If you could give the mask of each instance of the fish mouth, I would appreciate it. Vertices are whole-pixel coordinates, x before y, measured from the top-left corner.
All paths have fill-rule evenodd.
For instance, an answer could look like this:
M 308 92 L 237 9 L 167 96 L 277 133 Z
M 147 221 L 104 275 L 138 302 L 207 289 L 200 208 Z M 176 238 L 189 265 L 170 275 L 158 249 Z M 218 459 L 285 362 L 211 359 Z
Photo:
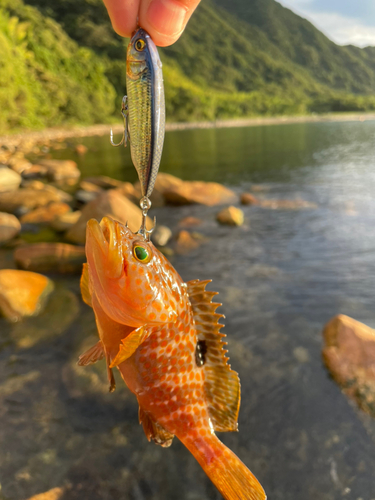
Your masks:
M 86 253 L 89 260 L 89 254 L 92 254 L 95 267 L 107 276 L 105 277 L 115 279 L 121 276 L 123 269 L 123 261 L 121 237 L 118 223 L 109 217 L 104 217 L 100 223 L 95 219 L 90 219 L 87 224 Z

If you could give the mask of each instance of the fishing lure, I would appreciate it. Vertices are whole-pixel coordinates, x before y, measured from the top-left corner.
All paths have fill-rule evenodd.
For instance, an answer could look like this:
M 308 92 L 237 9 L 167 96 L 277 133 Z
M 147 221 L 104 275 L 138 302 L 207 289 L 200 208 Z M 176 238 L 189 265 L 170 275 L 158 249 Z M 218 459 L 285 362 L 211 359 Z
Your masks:
M 175 435 L 188 448 L 226 500 L 266 500 L 265 493 L 258 481 L 234 453 L 229 450 L 215 435 L 215 431 L 236 431 L 240 399 L 239 375 L 229 367 L 219 321 L 223 316 L 215 312 L 220 304 L 211 302 L 216 293 L 205 290 L 208 282 L 196 280 L 185 283 L 164 256 L 141 234 L 134 234 L 125 226 L 105 216 L 101 223 L 92 218 L 87 225 L 86 251 L 87 261 L 81 279 L 82 299 L 94 309 L 100 341 L 79 358 L 79 365 L 88 365 L 102 358 L 106 359 L 110 390 L 114 390 L 115 384 L 112 369 L 117 367 L 124 381 L 137 398 L 139 405 L 139 418 L 148 439 L 164 447 L 170 446 Z
M 165 131 L 165 105 L 162 66 L 157 49 L 149 34 L 144 29 L 140 28 L 133 34 L 127 49 L 126 75 L 127 95 L 123 99 L 121 112 L 124 119 L 124 132 L 122 140 L 116 145 L 113 141 L 113 135 L 111 130 L 111 142 L 114 146 L 127 145 L 128 137 L 130 142 L 131 157 L 139 177 L 142 195 L 141 206 L 142 210 L 147 212 L 151 205 L 149 201 L 156 179 L 160 164 L 163 147 Z M 145 216 L 142 225 L 144 226 Z

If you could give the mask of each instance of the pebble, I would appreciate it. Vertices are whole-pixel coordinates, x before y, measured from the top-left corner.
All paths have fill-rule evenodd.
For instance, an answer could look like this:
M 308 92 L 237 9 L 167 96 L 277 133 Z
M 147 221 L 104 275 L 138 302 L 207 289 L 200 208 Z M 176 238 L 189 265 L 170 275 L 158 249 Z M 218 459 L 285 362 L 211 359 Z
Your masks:
M 219 212 L 216 216 L 217 221 L 221 224 L 225 225 L 240 226 L 244 223 L 244 215 L 242 210 L 233 206 L 229 206 Z
M 18 173 L 12 170 L 7 167 L 0 167 L 0 193 L 7 192 L 17 190 L 21 183 L 22 178 Z
M 157 225 L 155 229 L 152 233 L 152 242 L 158 246 L 165 246 L 170 240 L 172 236 L 172 231 L 166 226 L 161 225 Z
M 255 205 L 259 204 L 259 200 L 253 195 L 250 193 L 245 193 L 247 192 L 243 193 L 242 193 L 240 198 L 241 204 L 246 205 Z
M 18 219 L 14 215 L 2 212 L 0 212 L 0 245 L 7 243 L 18 235 L 21 229 L 21 225 Z

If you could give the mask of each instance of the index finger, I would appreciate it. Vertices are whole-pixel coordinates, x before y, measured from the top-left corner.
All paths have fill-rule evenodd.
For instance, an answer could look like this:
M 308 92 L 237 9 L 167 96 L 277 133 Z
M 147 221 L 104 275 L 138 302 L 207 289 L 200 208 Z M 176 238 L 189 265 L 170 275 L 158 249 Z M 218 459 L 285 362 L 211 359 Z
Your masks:
M 137 27 L 137 20 L 140 7 L 140 0 L 103 0 L 111 20 L 114 30 L 121 36 L 130 37 Z

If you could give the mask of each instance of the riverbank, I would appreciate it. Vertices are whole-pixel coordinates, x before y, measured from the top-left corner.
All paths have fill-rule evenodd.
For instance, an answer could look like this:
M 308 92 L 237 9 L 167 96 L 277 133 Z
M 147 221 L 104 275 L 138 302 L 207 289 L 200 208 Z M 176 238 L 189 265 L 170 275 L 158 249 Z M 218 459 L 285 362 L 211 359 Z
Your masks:
M 227 128 L 238 127 L 265 126 L 271 125 L 320 122 L 329 122 L 370 121 L 375 120 L 375 113 L 339 113 L 332 114 L 301 116 L 290 116 L 262 117 L 196 122 L 166 123 L 166 131 L 194 129 Z M 114 125 L 104 124 L 83 127 L 79 126 L 67 128 L 54 128 L 35 131 L 25 132 L 0 136 L 0 147 L 11 148 L 16 148 L 22 145 L 29 144 L 45 143 L 46 142 L 63 140 L 67 138 L 78 137 L 100 136 L 108 134 L 112 126 L 114 134 L 121 134 L 123 129 L 123 125 L 118 123 Z

